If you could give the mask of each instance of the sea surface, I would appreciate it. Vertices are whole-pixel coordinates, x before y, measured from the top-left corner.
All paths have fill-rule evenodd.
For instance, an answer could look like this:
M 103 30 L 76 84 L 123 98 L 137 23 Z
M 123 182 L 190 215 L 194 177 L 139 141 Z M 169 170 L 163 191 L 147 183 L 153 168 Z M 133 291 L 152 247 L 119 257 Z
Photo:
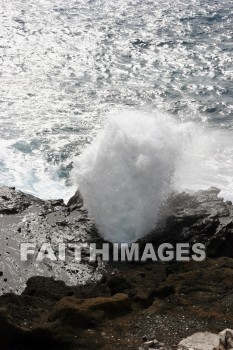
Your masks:
M 215 186 L 220 186 L 226 199 L 233 199 L 233 27 L 233 1 L 229 0 L 95 0 L 0 0 L 0 185 L 9 185 L 43 198 L 63 198 L 67 200 L 77 187 L 70 174 L 79 156 L 104 126 L 109 114 L 146 113 L 159 117 L 163 124 L 161 115 L 170 115 L 179 123 L 193 122 L 194 146 L 185 156 L 185 160 L 173 185 L 179 190 L 187 188 L 193 190 Z

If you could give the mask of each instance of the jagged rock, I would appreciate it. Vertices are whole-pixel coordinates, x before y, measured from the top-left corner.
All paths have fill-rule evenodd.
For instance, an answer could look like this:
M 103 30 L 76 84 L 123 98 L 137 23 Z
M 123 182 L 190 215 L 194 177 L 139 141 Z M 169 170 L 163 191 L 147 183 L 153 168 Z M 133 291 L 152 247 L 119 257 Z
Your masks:
M 64 280 L 70 284 L 87 281 L 91 278 L 98 279 L 102 277 L 96 267 L 90 264 L 88 260 L 84 260 L 77 265 L 73 258 L 74 252 L 70 249 L 66 249 L 66 257 L 65 261 L 51 261 L 47 259 L 38 265 L 35 260 L 36 254 L 29 256 L 28 262 L 24 262 L 20 259 L 21 243 L 33 243 L 37 250 L 44 243 L 50 243 L 57 258 L 58 255 L 58 244 L 62 241 L 65 243 L 81 243 L 91 241 L 96 232 L 93 228 L 93 224 L 88 215 L 85 209 L 81 206 L 71 209 L 64 204 L 63 200 L 42 200 L 12 188 L 4 187 L 0 187 L 0 214 L 1 218 L 0 233 L 1 238 L 0 253 L 0 270 L 3 276 L 0 275 L 1 283 L 0 294 L 11 291 L 16 292 L 22 292 L 26 281 L 31 277 L 39 274 L 45 276 L 53 276 L 57 279 Z
M 207 332 L 201 333 L 203 332 L 198 332 L 189 337 L 184 339 L 180 342 L 178 346 L 178 350 L 213 350 L 213 348 L 217 345 L 219 341 L 219 337 L 218 335 L 213 333 Z
M 225 329 L 225 330 L 219 333 L 219 346 L 213 349 L 216 350 L 232 350 L 233 348 L 233 330 L 231 329 Z
M 165 242 L 173 244 L 180 243 L 190 243 L 191 245 L 198 242 L 205 245 L 207 257 L 217 257 L 226 256 L 233 257 L 233 208 L 232 203 L 228 201 L 224 202 L 222 198 L 218 197 L 220 190 L 216 188 L 212 187 L 209 189 L 196 192 L 192 194 L 188 194 L 184 192 L 179 194 L 174 194 L 169 197 L 161 210 L 161 216 L 154 231 L 139 241 L 142 245 L 147 242 L 150 242 L 157 246 Z
M 19 341 L 24 350 L 42 348 L 59 348 L 58 333 L 64 339 L 68 338 L 74 346 L 72 349 L 96 349 L 102 346 L 104 350 L 113 348 L 112 344 L 118 342 L 116 349 L 129 349 L 132 343 L 138 349 L 142 334 L 156 331 L 156 337 L 172 346 L 174 337 L 177 343 L 183 337 L 194 332 L 211 329 L 216 332 L 231 325 L 233 314 L 232 308 L 233 270 L 233 239 L 232 226 L 233 208 L 231 202 L 225 202 L 218 196 L 219 190 L 214 188 L 192 194 L 183 193 L 170 196 L 161 213 L 161 219 L 153 233 L 146 238 L 158 245 L 163 242 L 203 242 L 206 246 L 208 255 L 222 258 L 206 260 L 200 263 L 196 262 L 163 264 L 155 263 L 115 265 L 107 265 L 106 276 L 97 283 L 98 271 L 82 264 L 58 263 L 35 266 L 30 262 L 23 268 L 13 254 L 17 251 L 21 241 L 32 241 L 38 243 L 51 240 L 55 245 L 62 238 L 66 242 L 77 240 L 84 242 L 99 239 L 78 192 L 66 207 L 61 201 L 42 201 L 13 189 L 2 188 L 0 192 L 0 205 L 1 223 L 0 232 L 2 240 L 0 270 L 1 288 L 9 284 L 8 290 L 16 291 L 15 280 L 20 292 L 28 278 L 39 273 L 45 276 L 45 272 L 76 286 L 68 287 L 63 282 L 44 277 L 36 277 L 29 279 L 24 295 L 8 294 L 0 297 L 0 307 L 6 306 L 8 315 L 0 317 L 0 350 L 15 350 Z M 92 277 L 93 283 L 83 286 L 77 284 L 87 280 Z M 160 349 L 170 349 L 158 342 L 149 346 L 160 346 Z M 124 297 L 118 297 L 114 293 L 124 293 Z M 186 321 L 180 322 L 182 312 Z M 91 327 L 97 323 L 99 327 Z M 71 282 L 67 276 L 72 276 Z M 67 349 L 65 345 L 61 349 Z
M 131 304 L 128 295 L 119 293 L 111 297 L 101 297 L 85 299 L 80 299 L 73 297 L 66 297 L 60 300 L 55 307 L 49 318 L 50 321 L 54 321 L 58 320 L 64 325 L 68 325 L 72 327 L 84 327 L 91 326 L 97 322 L 105 318 L 109 318 L 112 319 L 118 316 L 123 315 L 131 311 Z
M 79 191 L 76 191 L 76 192 L 69 200 L 67 204 L 69 207 L 73 206 L 82 207 L 83 205 L 83 200 L 81 195 Z
M 23 211 L 31 205 L 34 204 L 39 204 L 43 203 L 43 201 L 33 196 L 28 194 L 24 194 L 24 193 L 20 191 L 16 191 L 15 188 L 4 187 L 0 187 L 0 214 L 15 214 Z
M 64 205 L 64 200 L 62 199 L 59 199 L 55 200 L 51 200 L 50 202 L 52 206 L 60 206 Z
M 155 247 L 163 243 L 168 242 L 175 245 L 177 243 L 190 243 L 191 245 L 195 243 L 201 243 L 205 244 L 207 256 L 212 257 L 228 256 L 233 258 L 233 209 L 232 202 L 223 200 L 219 195 L 221 191 L 218 188 L 212 187 L 206 190 L 202 190 L 189 194 L 184 192 L 171 194 L 164 203 L 161 209 L 159 219 L 153 232 L 150 233 L 138 241 L 141 245 L 142 249 L 147 242 L 153 243 Z M 78 190 L 73 197 L 69 200 L 68 205 L 71 211 L 73 207 L 83 208 L 83 200 L 81 195 Z

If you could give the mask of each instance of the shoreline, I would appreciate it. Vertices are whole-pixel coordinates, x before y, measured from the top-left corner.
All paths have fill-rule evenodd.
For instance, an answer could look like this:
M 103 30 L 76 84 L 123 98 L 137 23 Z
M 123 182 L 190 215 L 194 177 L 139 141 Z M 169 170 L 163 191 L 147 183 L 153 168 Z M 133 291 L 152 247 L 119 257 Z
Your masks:
M 142 339 L 157 339 L 165 344 L 161 349 L 178 349 L 178 343 L 184 338 L 196 332 L 210 331 L 216 334 L 226 328 L 232 328 L 233 248 L 230 240 L 233 232 L 233 207 L 231 203 L 218 197 L 220 190 L 215 188 L 204 191 L 199 191 L 192 195 L 184 193 L 172 195 L 161 210 L 160 218 L 154 231 L 137 241 L 142 249 L 150 241 L 156 246 L 165 242 L 202 242 L 206 245 L 207 259 L 201 262 L 165 262 L 124 263 L 111 261 L 102 265 L 88 262 L 86 251 L 83 263 L 73 263 L 69 260 L 62 263 L 48 262 L 36 267 L 32 264 L 20 265 L 17 259 L 17 246 L 22 240 L 29 239 L 39 242 L 50 239 L 52 244 L 59 242 L 61 238 L 65 241 L 95 242 L 100 246 L 103 242 L 88 214 L 78 193 L 74 195 L 66 206 L 62 200 L 44 201 L 11 188 L 3 187 L 0 191 L 1 238 L 3 243 L 1 247 L 1 273 L 2 296 L 0 296 L 0 321 L 3 331 L 0 337 L 0 349 L 8 350 L 38 348 L 77 349 L 138 349 L 143 343 Z

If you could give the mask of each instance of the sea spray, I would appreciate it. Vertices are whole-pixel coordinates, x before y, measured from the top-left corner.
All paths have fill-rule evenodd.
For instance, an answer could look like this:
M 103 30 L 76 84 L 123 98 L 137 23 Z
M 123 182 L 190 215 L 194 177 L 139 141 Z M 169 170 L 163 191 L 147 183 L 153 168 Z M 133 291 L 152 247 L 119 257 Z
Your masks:
M 177 122 L 169 116 L 156 111 L 156 115 L 150 115 L 145 113 L 126 111 L 108 117 L 104 129 L 100 133 L 75 161 L 73 173 L 89 213 L 93 218 L 100 232 L 105 239 L 116 242 L 133 242 L 153 229 L 163 198 L 172 190 L 172 182 L 177 163 L 180 159 L 182 151 L 190 137 L 191 123 L 182 124 Z
M 192 132 L 190 135 L 190 139 L 182 153 L 181 161 L 177 165 L 174 177 L 174 188 L 179 192 L 183 191 L 190 192 L 197 191 L 201 189 L 206 189 L 212 186 L 217 187 L 221 190 L 220 196 L 227 200 L 233 201 L 233 179 L 232 175 L 233 171 L 233 153 L 232 130 L 219 130 L 215 128 L 211 128 L 206 125 L 201 125 L 197 123 L 193 123 L 192 128 Z

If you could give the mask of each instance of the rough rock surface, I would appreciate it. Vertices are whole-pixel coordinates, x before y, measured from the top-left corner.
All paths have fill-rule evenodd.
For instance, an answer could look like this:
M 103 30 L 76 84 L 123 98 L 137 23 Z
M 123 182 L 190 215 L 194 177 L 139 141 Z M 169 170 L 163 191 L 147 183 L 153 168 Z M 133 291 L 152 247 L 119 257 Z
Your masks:
M 233 208 L 231 202 L 225 202 L 218 196 L 219 190 L 212 188 L 206 191 L 200 191 L 192 195 L 184 193 L 170 196 L 161 211 L 161 218 L 153 232 L 140 242 L 142 247 L 148 239 L 156 244 L 163 242 L 202 242 L 206 245 L 209 258 L 202 262 L 170 263 L 112 263 L 101 268 L 97 265 L 90 265 L 87 260 L 79 264 L 71 262 L 72 250 L 65 262 L 47 261 L 41 264 L 21 263 L 18 256 L 20 243 L 30 241 L 37 243 L 48 240 L 54 247 L 59 242 L 74 242 L 101 241 L 97 234 L 95 226 L 88 216 L 78 192 L 66 206 L 62 200 L 52 201 L 42 201 L 13 189 L 0 188 L 0 224 L 1 245 L 0 278 L 1 288 L 4 295 L 0 296 L 0 350 L 59 349 L 67 350 L 94 349 L 110 350 L 137 349 L 142 345 L 142 336 L 147 336 L 143 343 L 154 341 L 148 345 L 163 349 L 177 349 L 177 344 L 184 338 L 198 332 L 207 332 L 217 333 L 227 328 L 232 329 L 233 309 L 233 255 L 232 228 Z M 219 346 L 231 341 L 226 331 Z M 78 319 L 77 315 L 81 316 L 85 326 Z M 22 291 L 27 286 L 21 295 L 15 294 Z M 113 305 L 117 305 L 118 315 Z M 107 310 L 102 305 L 108 305 Z M 83 280 L 88 283 L 82 285 Z
M 207 257 L 217 257 L 226 256 L 233 257 L 233 204 L 229 201 L 225 201 L 219 195 L 221 191 L 218 188 L 212 187 L 206 190 L 201 190 L 191 194 L 185 193 L 175 193 L 169 196 L 162 206 L 159 219 L 154 230 L 145 237 L 139 240 L 142 246 L 147 242 L 150 242 L 157 246 L 162 243 L 167 242 L 174 244 L 177 243 L 203 243 L 206 248 Z M 69 200 L 69 205 L 82 205 L 82 200 L 79 191 Z
M 46 349 L 53 348 L 51 344 L 56 344 L 56 348 L 65 350 L 74 349 L 100 349 L 107 350 L 138 349 L 142 344 L 157 338 L 161 350 L 176 349 L 178 344 L 182 339 L 195 333 L 208 331 L 216 334 L 227 327 L 232 328 L 233 310 L 233 258 L 209 259 L 200 263 L 194 262 L 163 264 L 157 263 L 133 264 L 123 271 L 112 274 L 107 273 L 99 282 L 93 282 L 85 285 L 67 286 L 64 282 L 45 277 L 34 277 L 29 280 L 24 292 L 20 295 L 9 293 L 0 297 L 0 322 L 4 327 L 5 332 L 0 332 L 0 350 L 16 350 L 19 338 L 23 350 L 34 350 L 41 349 L 40 344 Z M 142 337 L 148 338 L 142 342 Z
M 35 243 L 39 248 L 43 242 L 51 243 L 56 252 L 58 243 L 84 243 L 89 241 L 102 243 L 101 239 L 98 235 L 95 225 L 90 219 L 83 205 L 82 198 L 78 192 L 72 197 L 66 206 L 62 200 L 44 201 L 11 188 L 3 187 L 0 190 L 0 227 L 1 243 L 0 252 L 2 260 L 0 264 L 0 277 L 3 281 L 0 292 L 16 291 L 21 292 L 28 278 L 36 275 L 53 276 L 64 281 L 69 284 L 88 281 L 90 278 L 94 280 L 101 278 L 102 270 L 99 265 L 89 264 L 88 259 L 84 259 L 81 264 L 74 263 L 74 254 L 70 248 L 67 253 L 66 262 L 52 262 L 48 260 L 43 263 L 21 262 L 19 246 L 24 242 Z M 161 210 L 160 220 L 153 232 L 140 241 L 142 248 L 147 241 L 153 242 L 155 246 L 165 242 L 176 243 L 185 242 L 194 243 L 199 242 L 205 244 L 208 257 L 233 256 L 233 205 L 218 197 L 219 190 L 214 188 L 204 191 L 199 191 L 191 195 L 186 193 L 174 194 L 169 197 Z M 144 296 L 139 296 L 142 300 Z
M 183 193 L 171 195 L 166 202 L 161 210 L 161 217 L 154 231 L 150 234 L 141 240 L 141 243 L 148 241 L 158 245 L 164 242 L 175 243 L 188 242 L 192 244 L 197 243 L 203 243 L 206 248 L 207 257 L 217 257 L 226 256 L 233 257 L 233 207 L 231 201 L 225 201 L 219 196 L 220 190 L 213 187 L 207 190 L 196 192 L 192 194 Z
M 129 313 L 131 310 L 131 303 L 129 298 L 127 294 L 119 293 L 113 296 L 109 297 L 100 297 L 83 299 L 79 299 L 75 297 L 66 297 L 61 299 L 55 306 L 52 312 L 49 317 L 49 321 L 54 321 L 58 320 L 62 325 L 69 326 L 75 328 L 84 328 L 96 324 L 102 320 L 107 318 L 114 319 L 115 317 L 123 315 Z
M 38 205 L 43 203 L 43 201 L 31 195 L 25 194 L 24 193 L 20 191 L 16 191 L 14 187 L 10 188 L 6 187 L 1 187 L 0 192 L 0 214 L 14 214 L 19 213 L 23 211 L 30 206 L 38 204 Z
M 178 350 L 213 350 L 214 346 L 215 348 L 219 342 L 219 336 L 216 334 L 208 332 L 198 332 L 185 339 L 184 339 L 180 342 L 178 346 Z
M 79 264 L 75 263 L 72 250 L 67 250 L 66 261 L 52 261 L 48 259 L 41 263 L 37 263 L 34 261 L 22 262 L 20 258 L 20 247 L 21 243 L 35 243 L 38 248 L 43 242 L 52 244 L 55 252 L 57 251 L 58 243 L 82 243 L 87 242 L 96 238 L 96 230 L 86 211 L 81 203 L 68 206 L 64 204 L 63 200 L 56 200 L 44 201 L 27 194 L 18 191 L 13 188 L 0 187 L 0 234 L 1 238 L 0 253 L 0 279 L 1 285 L 0 294 L 6 292 L 22 292 L 28 279 L 33 276 L 52 276 L 58 279 L 61 279 L 70 284 L 74 284 L 87 281 L 91 279 L 96 280 L 100 278 L 100 269 L 95 266 L 89 264 L 87 259 Z
M 215 349 L 213 350 L 232 350 L 233 348 L 233 330 L 231 329 L 225 329 L 225 330 L 219 333 L 219 345 L 215 347 Z

